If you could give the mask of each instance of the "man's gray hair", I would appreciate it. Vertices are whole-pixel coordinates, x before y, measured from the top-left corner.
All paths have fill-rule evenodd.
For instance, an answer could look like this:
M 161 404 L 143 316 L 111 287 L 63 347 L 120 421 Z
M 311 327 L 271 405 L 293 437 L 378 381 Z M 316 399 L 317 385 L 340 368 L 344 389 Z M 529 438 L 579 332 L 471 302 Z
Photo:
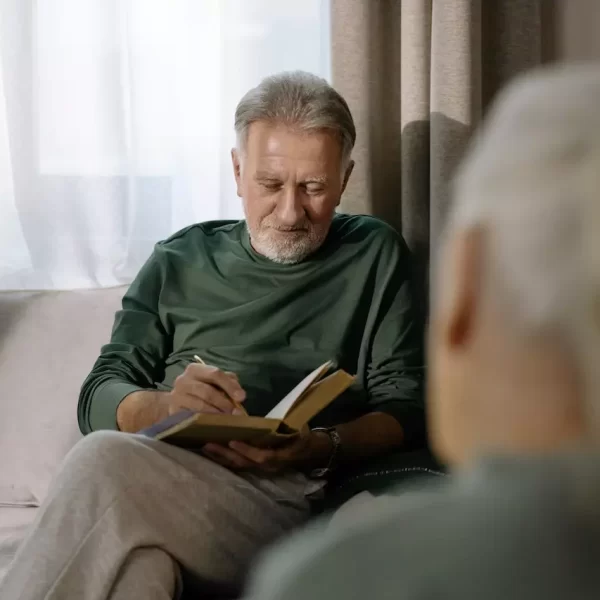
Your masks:
M 591 65 L 546 68 L 519 78 L 500 95 L 474 144 L 455 181 L 455 201 L 448 228 L 449 233 L 480 227 L 488 232 L 485 259 L 494 294 L 507 303 L 509 312 L 526 334 L 541 330 L 559 333 L 572 350 L 585 380 L 584 386 L 596 433 L 600 434 L 600 217 L 600 68 Z
M 356 137 L 355 127 L 351 113 L 345 100 L 325 79 L 303 71 L 281 73 L 267 77 L 256 87 L 248 91 L 238 104 L 235 114 L 235 128 L 239 150 L 244 150 L 250 124 L 261 121 L 284 125 L 300 131 L 330 131 L 338 137 L 342 151 L 342 158 L 345 163 L 349 160 Z

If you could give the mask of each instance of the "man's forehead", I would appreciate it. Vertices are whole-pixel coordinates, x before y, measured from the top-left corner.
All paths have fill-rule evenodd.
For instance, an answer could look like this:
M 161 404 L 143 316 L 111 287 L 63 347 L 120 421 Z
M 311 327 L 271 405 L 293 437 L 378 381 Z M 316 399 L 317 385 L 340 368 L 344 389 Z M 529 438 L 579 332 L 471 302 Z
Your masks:
M 291 172 L 299 176 L 325 180 L 331 168 L 331 164 L 320 157 L 306 157 L 279 155 L 261 155 L 255 156 L 255 160 L 251 161 L 256 178 L 274 178 L 283 176 Z
M 246 143 L 246 153 L 255 163 L 268 161 L 287 160 L 306 163 L 311 162 L 328 162 L 338 158 L 341 149 L 337 138 L 328 132 L 320 131 L 303 132 L 296 129 L 280 125 L 270 125 L 265 123 L 257 122 L 250 127 Z

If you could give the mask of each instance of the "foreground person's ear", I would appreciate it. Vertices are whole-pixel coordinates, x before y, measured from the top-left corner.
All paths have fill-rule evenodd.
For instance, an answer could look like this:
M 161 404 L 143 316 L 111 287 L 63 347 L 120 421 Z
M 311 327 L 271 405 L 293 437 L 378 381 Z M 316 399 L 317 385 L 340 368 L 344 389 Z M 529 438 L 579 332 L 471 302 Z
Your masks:
M 451 349 L 459 352 L 467 347 L 471 342 L 481 302 L 482 278 L 482 258 L 484 251 L 485 232 L 480 229 L 472 229 L 458 234 L 449 246 L 449 272 L 443 275 L 444 285 L 440 322 L 441 330 L 445 345 Z

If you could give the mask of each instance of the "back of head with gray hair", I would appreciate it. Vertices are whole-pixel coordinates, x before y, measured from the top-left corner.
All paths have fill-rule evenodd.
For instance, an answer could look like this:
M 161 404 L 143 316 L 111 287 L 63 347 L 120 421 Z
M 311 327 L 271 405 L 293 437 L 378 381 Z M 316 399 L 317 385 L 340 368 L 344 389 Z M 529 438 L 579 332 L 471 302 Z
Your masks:
M 336 135 L 340 141 L 344 163 L 348 162 L 355 142 L 356 132 L 352 116 L 345 100 L 326 80 L 306 72 L 295 71 L 277 74 L 266 78 L 256 87 L 248 91 L 238 104 L 235 114 L 235 130 L 240 150 L 244 149 L 250 125 L 255 122 L 262 121 L 284 125 L 300 131 L 330 131 Z
M 501 94 L 476 140 L 455 181 L 455 201 L 448 228 L 450 235 L 457 230 L 481 227 L 489 233 L 484 262 L 489 278 L 484 284 L 492 286 L 494 296 L 507 303 L 507 312 L 525 334 L 542 330 L 556 332 L 573 351 L 584 378 L 584 387 L 592 428 L 596 436 L 600 436 L 600 266 L 600 68 L 590 65 L 547 68 L 518 79 Z

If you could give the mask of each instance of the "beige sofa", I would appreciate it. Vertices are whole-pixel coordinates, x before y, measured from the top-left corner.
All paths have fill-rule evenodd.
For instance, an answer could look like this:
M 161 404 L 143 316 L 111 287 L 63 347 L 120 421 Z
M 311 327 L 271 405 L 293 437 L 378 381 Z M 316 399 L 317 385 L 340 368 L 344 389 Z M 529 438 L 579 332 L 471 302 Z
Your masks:
M 46 493 L 50 482 L 64 456 L 80 437 L 76 416 L 76 409 L 79 387 L 92 366 L 102 344 L 108 340 L 114 317 L 125 287 L 102 290 L 58 292 L 0 293 L 0 579 L 4 573 Z

